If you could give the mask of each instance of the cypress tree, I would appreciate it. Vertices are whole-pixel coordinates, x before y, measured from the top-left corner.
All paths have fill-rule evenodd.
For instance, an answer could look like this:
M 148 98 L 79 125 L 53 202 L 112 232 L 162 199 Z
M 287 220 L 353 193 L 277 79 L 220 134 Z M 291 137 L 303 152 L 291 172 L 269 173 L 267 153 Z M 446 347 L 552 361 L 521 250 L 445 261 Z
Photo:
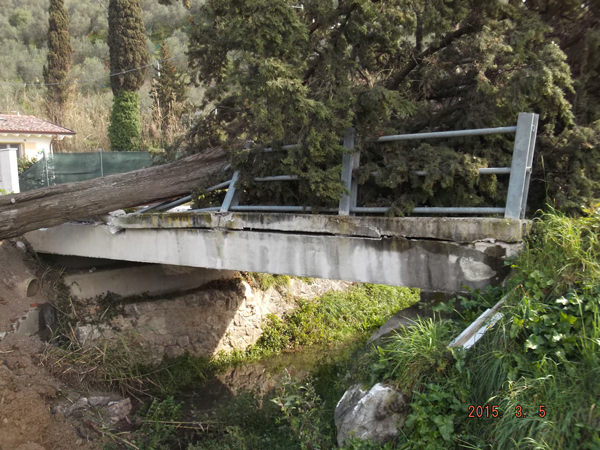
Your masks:
M 109 27 L 108 42 L 110 53 L 111 86 L 114 96 L 114 100 L 109 133 L 113 150 L 131 150 L 139 148 L 141 139 L 139 108 L 139 99 L 136 92 L 144 82 L 149 58 L 146 46 L 145 30 L 138 0 L 109 0 Z M 136 106 L 132 108 L 132 101 L 136 101 Z
M 43 70 L 44 80 L 48 85 L 47 89 L 46 104 L 47 113 L 50 120 L 63 125 L 71 91 L 71 86 L 66 83 L 70 67 L 73 50 L 70 42 L 69 25 L 69 17 L 68 13 L 65 9 L 63 0 L 50 0 L 49 13 L 48 47 L 47 64 Z

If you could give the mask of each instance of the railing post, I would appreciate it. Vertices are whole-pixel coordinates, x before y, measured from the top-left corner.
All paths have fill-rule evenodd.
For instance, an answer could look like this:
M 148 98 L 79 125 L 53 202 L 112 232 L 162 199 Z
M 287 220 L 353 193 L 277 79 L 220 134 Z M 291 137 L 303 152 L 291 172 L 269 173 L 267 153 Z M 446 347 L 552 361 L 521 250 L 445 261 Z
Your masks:
M 531 174 L 534 150 L 539 116 L 533 113 L 525 113 L 521 112 L 518 117 L 512 160 L 510 176 L 505 213 L 505 217 L 516 219 L 524 218 Z
M 360 153 L 354 150 L 355 146 L 355 128 L 348 128 L 345 133 L 343 145 L 345 150 L 343 155 L 342 166 L 342 175 L 341 175 L 344 191 L 339 203 L 339 215 L 349 215 L 352 208 L 356 207 L 357 201 L 357 191 L 358 187 L 353 177 L 353 170 L 358 167 L 360 162 Z
M 226 194 L 222 205 L 219 212 L 227 212 L 232 204 L 233 200 L 236 195 L 236 184 L 238 180 L 239 176 L 239 171 L 235 171 L 233 175 Z

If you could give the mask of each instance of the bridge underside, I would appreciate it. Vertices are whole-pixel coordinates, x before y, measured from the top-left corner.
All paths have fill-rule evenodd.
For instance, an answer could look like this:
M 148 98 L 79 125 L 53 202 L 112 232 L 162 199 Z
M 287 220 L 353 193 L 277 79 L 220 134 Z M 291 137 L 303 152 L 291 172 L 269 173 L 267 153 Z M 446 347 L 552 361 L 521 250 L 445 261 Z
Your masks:
M 507 272 L 503 260 L 520 249 L 528 225 L 525 221 L 487 218 L 442 218 L 420 217 L 400 218 L 327 216 L 323 215 L 232 213 L 155 213 L 112 218 L 109 224 L 93 224 L 71 223 L 52 228 L 27 233 L 26 237 L 37 252 L 164 264 L 293 275 L 413 287 L 425 290 L 451 293 L 501 282 Z

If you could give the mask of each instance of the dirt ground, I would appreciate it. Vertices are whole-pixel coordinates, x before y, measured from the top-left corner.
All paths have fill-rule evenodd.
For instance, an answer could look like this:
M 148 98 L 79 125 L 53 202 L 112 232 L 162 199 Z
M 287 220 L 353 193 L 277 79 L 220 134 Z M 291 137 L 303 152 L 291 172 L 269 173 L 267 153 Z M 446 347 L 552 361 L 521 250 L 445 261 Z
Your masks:
M 38 279 L 35 260 L 27 251 L 25 244 L 20 241 L 6 241 L 0 241 L 0 333 L 12 330 L 16 321 L 37 304 L 46 302 L 42 288 L 33 296 L 27 297 L 27 288 L 32 279 Z
M 38 275 L 33 258 L 27 253 L 22 244 L 18 246 L 14 241 L 0 241 L 0 337 L 4 336 L 0 341 L 0 450 L 44 450 L 101 449 L 103 444 L 100 435 L 92 436 L 81 422 L 52 412 L 52 408 L 63 396 L 63 392 L 68 389 L 50 375 L 40 364 L 41 356 L 46 344 L 36 337 L 12 332 L 20 319 L 37 304 L 46 302 L 43 289 L 35 296 L 27 297 L 26 286 L 28 279 Z

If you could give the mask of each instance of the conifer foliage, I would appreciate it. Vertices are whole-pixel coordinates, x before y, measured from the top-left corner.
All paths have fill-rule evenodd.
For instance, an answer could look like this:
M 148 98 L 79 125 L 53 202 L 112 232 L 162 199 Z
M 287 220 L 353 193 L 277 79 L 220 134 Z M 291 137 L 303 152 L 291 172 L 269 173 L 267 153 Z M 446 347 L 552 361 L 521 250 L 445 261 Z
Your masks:
M 71 91 L 71 86 L 68 82 L 68 76 L 71 65 L 73 49 L 70 42 L 69 25 L 69 16 L 64 6 L 63 0 L 50 0 L 49 13 L 48 45 L 47 64 L 43 70 L 44 79 L 47 84 L 46 107 L 48 116 L 51 121 L 58 124 L 64 124 L 65 117 Z
M 437 206 L 502 205 L 507 185 L 494 177 L 478 177 L 476 167 L 511 165 L 512 137 L 495 136 L 374 147 L 366 138 L 390 132 L 414 132 L 514 125 L 519 111 L 537 112 L 542 116 L 531 198 L 535 208 L 549 201 L 568 209 L 600 197 L 599 150 L 593 146 L 596 130 L 576 131 L 579 126 L 594 128 L 595 102 L 581 100 L 598 96 L 590 90 L 598 78 L 580 77 L 581 70 L 570 71 L 577 60 L 564 50 L 573 39 L 586 49 L 586 65 L 596 68 L 597 42 L 563 17 L 585 19 L 587 30 L 598 30 L 597 2 L 541 0 L 426 0 L 302 0 L 213 0 L 204 4 L 196 18 L 190 41 L 189 61 L 195 78 L 209 86 L 205 99 L 206 115 L 196 124 L 189 149 L 220 145 L 243 149 L 246 142 L 274 145 L 300 142 L 300 148 L 272 157 L 255 158 L 253 152 L 240 152 L 235 163 L 255 171 L 244 180 L 247 194 L 257 200 L 294 201 L 302 204 L 335 206 L 342 190 L 339 182 L 342 147 L 339 140 L 348 126 L 356 127 L 361 157 L 359 200 L 363 205 L 388 206 L 395 203 L 399 213 L 421 205 Z M 299 175 L 300 183 L 253 187 L 250 180 L 261 171 Z M 428 177 L 414 176 L 414 170 L 427 170 Z M 556 149 L 557 141 L 566 153 Z
M 140 133 L 139 98 L 136 93 L 143 83 L 146 75 L 149 57 L 146 45 L 145 29 L 138 0 L 109 0 L 109 29 L 108 42 L 110 54 L 111 85 L 114 97 L 109 134 L 113 150 L 134 150 L 139 148 L 141 139 Z M 136 105 L 132 107 L 134 100 Z

